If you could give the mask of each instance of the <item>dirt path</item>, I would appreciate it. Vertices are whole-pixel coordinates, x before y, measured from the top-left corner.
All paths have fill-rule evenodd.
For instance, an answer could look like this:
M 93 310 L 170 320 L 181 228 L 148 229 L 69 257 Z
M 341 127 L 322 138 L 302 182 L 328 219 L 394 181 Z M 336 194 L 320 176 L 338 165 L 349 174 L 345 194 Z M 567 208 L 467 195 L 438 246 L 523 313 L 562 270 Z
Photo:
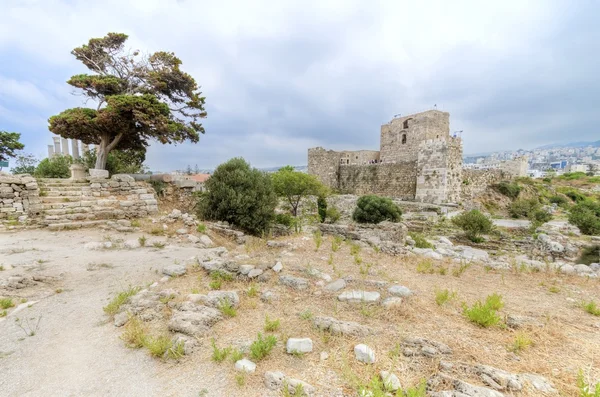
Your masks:
M 210 395 L 223 395 L 224 380 L 208 373 L 214 372 L 197 365 L 192 368 L 165 364 L 151 358 L 143 351 L 126 349 L 118 338 L 119 333 L 112 324 L 107 324 L 102 308 L 113 294 L 131 285 L 145 285 L 161 278 L 159 270 L 165 265 L 194 256 L 195 248 L 168 246 L 164 249 L 91 251 L 84 248 L 86 242 L 103 240 L 105 232 L 87 230 L 74 232 L 52 233 L 44 231 L 32 231 L 0 234 L 0 263 L 6 268 L 0 274 L 3 279 L 18 274 L 26 276 L 40 275 L 60 277 L 59 281 L 15 291 L 13 295 L 29 299 L 21 311 L 0 320 L 0 388 L 2 396 L 197 396 L 205 388 Z M 26 332 L 17 325 L 17 317 L 27 331 L 39 321 L 39 327 L 34 336 L 26 336 Z M 126 239 L 137 239 L 137 235 L 120 235 L 115 237 Z

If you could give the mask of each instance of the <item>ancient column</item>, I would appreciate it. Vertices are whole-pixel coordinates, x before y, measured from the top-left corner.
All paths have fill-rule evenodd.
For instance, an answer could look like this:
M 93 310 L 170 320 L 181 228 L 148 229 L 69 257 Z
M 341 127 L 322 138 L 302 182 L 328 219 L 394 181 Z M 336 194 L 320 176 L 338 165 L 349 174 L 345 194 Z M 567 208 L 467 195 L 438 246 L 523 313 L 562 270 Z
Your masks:
M 48 147 L 48 158 L 52 158 L 54 155 L 54 145 L 50 145 L 46 146 Z
M 55 137 L 57 136 L 53 137 L 54 145 L 54 155 L 61 155 L 61 148 L 60 137 Z
M 71 141 L 72 151 L 72 155 L 74 159 L 79 159 L 80 155 L 79 154 L 79 150 L 78 145 L 79 141 L 75 139 L 72 139 Z
M 62 155 L 65 156 L 69 155 L 68 140 L 69 139 L 63 138 L 62 139 Z

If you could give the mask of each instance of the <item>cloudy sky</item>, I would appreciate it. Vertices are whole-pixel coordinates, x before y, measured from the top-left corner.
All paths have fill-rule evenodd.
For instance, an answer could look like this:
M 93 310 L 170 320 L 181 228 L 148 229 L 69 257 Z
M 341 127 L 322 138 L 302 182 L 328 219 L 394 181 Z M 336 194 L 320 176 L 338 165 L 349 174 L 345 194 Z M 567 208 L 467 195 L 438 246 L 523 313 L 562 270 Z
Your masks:
M 208 169 L 232 157 L 242 156 L 258 167 L 306 163 L 307 148 L 317 146 L 338 149 L 379 148 L 379 127 L 398 113 L 408 114 L 436 107 L 451 113 L 451 130 L 463 130 L 465 153 L 528 148 L 550 143 L 600 139 L 600 103 L 599 2 L 595 0 L 412 1 L 294 0 L 215 1 L 185 0 L 0 0 L 0 130 L 21 132 L 28 151 L 42 158 L 53 135 L 47 129 L 47 118 L 69 107 L 85 105 L 65 82 L 71 75 L 87 72 L 70 53 L 73 48 L 113 31 L 130 35 L 129 46 L 145 51 L 170 50 L 183 60 L 183 69 L 197 79 L 207 99 L 206 134 L 197 145 L 151 146 L 146 160 L 153 170 L 183 169 L 188 164 Z

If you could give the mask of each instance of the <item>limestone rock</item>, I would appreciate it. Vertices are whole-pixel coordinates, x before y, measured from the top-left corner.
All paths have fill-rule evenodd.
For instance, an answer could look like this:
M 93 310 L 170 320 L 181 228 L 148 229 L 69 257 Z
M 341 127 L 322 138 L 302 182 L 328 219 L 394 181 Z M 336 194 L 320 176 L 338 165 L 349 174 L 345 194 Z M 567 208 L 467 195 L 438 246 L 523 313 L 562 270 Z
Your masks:
M 266 303 L 270 303 L 273 301 L 278 300 L 279 296 L 275 292 L 268 290 L 266 291 L 264 291 L 261 295 L 261 300 Z
M 164 268 L 163 270 L 163 274 L 168 275 L 166 276 L 176 277 L 184 275 L 187 271 L 185 266 L 183 265 L 173 264 L 175 265 L 170 265 Z
M 263 270 L 261 269 L 254 268 L 248 273 L 248 277 L 251 278 L 255 278 L 263 274 Z
M 542 376 L 535 374 L 520 374 L 518 376 L 521 381 L 531 384 L 532 387 L 537 390 L 544 393 L 554 394 L 558 394 L 558 391 L 554 387 L 554 386 L 549 380 Z
M 254 268 L 254 266 L 252 265 L 240 265 L 239 268 L 239 273 L 243 275 L 248 275 Z
M 359 361 L 365 363 L 370 364 L 375 362 L 375 354 L 373 350 L 371 348 L 364 344 L 359 344 L 354 347 L 355 358 Z
M 279 281 L 280 284 L 284 285 L 297 290 L 302 290 L 308 288 L 308 280 L 303 278 L 291 276 L 280 276 Z
M 291 354 L 296 353 L 307 353 L 312 352 L 313 348 L 313 341 L 309 338 L 290 338 L 287 340 L 286 347 L 287 353 Z
M 272 248 L 287 248 L 291 245 L 290 244 L 286 242 L 273 240 L 269 240 L 268 242 L 267 240 L 267 247 Z
M 188 241 L 194 244 L 198 243 L 200 240 L 200 238 L 194 235 L 190 234 L 187 237 Z
M 359 337 L 363 337 L 374 333 L 372 329 L 368 327 L 355 322 L 347 321 L 341 321 L 331 317 L 316 317 L 313 322 L 317 328 L 331 333 L 337 335 L 345 335 Z
M 386 371 L 381 371 L 380 374 L 385 390 L 394 392 L 402 387 L 399 378 L 394 374 L 390 372 Z
M 402 343 L 404 355 L 409 357 L 414 356 L 420 356 L 435 357 L 435 356 L 452 354 L 452 351 L 450 347 L 442 343 L 421 338 L 415 337 L 405 338 Z
M 347 302 L 352 303 L 358 303 L 363 302 L 370 303 L 379 301 L 381 295 L 377 292 L 363 291 L 346 291 L 338 296 L 338 300 Z
M 120 327 L 126 324 L 129 320 L 130 315 L 126 312 L 122 312 L 117 314 L 114 316 L 114 323 L 115 327 Z
M 297 394 L 298 390 L 302 390 L 306 396 L 311 396 L 316 392 L 315 388 L 311 385 L 303 381 L 297 379 L 291 378 L 286 378 L 287 385 L 289 393 L 293 395 Z
M 280 271 L 284 268 L 283 267 L 282 263 L 278 261 L 273 267 L 272 270 L 277 273 L 282 272 Z
M 277 371 L 266 371 L 264 377 L 264 383 L 267 389 L 273 390 L 277 390 L 282 389 L 285 377 L 284 373 Z
M 212 247 L 214 244 L 212 240 L 206 235 L 201 235 L 199 239 L 200 243 L 205 247 Z
M 498 390 L 507 390 L 518 391 L 522 390 L 523 386 L 517 375 L 508 372 L 494 367 L 482 365 L 477 365 L 473 368 L 486 385 Z
M 329 284 L 324 287 L 324 290 L 328 292 L 336 292 L 345 288 L 347 284 L 345 280 L 343 279 L 339 279 Z
M 251 373 L 255 372 L 256 366 L 256 364 L 249 360 L 245 358 L 240 360 L 239 360 L 235 363 L 235 367 L 236 371 Z
M 176 232 L 177 234 L 182 235 L 188 234 L 188 230 L 185 228 L 180 228 L 182 229 L 177 229 Z
M 395 297 L 389 297 L 385 299 L 382 303 L 382 307 L 383 306 L 388 309 L 394 307 L 401 306 L 402 302 L 403 301 L 401 297 L 393 296 Z
M 395 296 L 402 297 L 408 297 L 412 295 L 412 291 L 408 288 L 407 287 L 398 285 L 393 285 L 395 286 L 391 286 L 388 290 L 388 293 Z
M 169 330 L 173 332 L 180 332 L 189 336 L 198 337 L 206 333 L 214 323 L 222 319 L 221 313 L 216 309 L 200 305 L 198 311 L 175 311 L 168 324 Z

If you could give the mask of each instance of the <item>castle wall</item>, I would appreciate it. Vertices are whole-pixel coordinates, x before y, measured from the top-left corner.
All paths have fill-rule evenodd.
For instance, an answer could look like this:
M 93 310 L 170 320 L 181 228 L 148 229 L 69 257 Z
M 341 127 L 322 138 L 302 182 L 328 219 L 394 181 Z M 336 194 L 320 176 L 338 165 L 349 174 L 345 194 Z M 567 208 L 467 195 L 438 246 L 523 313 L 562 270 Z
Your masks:
M 522 156 L 514 159 L 502 162 L 500 166 L 500 169 L 513 177 L 527 177 L 528 163 L 527 157 Z
M 380 143 L 380 158 L 383 163 L 396 162 L 417 161 L 420 145 L 423 141 L 432 140 L 449 140 L 449 113 L 433 110 L 429 111 L 403 117 L 395 118 L 388 123 L 381 126 Z M 404 143 L 404 135 L 406 139 Z
M 508 178 L 510 176 L 500 169 L 487 169 L 483 170 L 469 169 L 463 169 L 462 172 L 461 199 L 463 201 L 469 201 L 476 197 L 485 191 L 488 186 L 499 182 Z
M 422 142 L 418 152 L 416 189 L 415 200 L 423 202 L 440 203 L 444 201 L 446 195 L 447 181 L 448 177 L 447 172 L 446 161 L 448 154 L 448 144 L 443 140 L 433 140 Z
M 340 152 L 340 164 L 342 165 L 346 164 L 355 165 L 368 164 L 372 161 L 379 161 L 379 151 L 367 150 L 360 150 L 358 151 L 344 151 Z
M 450 137 L 448 144 L 447 173 L 447 177 L 446 202 L 457 203 L 461 200 L 461 192 L 463 177 L 462 173 L 463 171 L 462 164 L 463 166 L 463 152 L 462 139 L 457 137 Z
M 393 164 L 355 165 L 343 165 L 339 167 L 339 188 L 340 192 L 360 195 L 369 194 L 376 194 L 399 198 L 405 200 L 411 200 L 415 198 L 416 180 L 416 163 L 412 162 L 405 162 Z
M 320 146 L 316 148 L 310 148 L 308 151 L 308 173 L 316 176 L 325 185 L 332 189 L 338 189 L 338 172 L 341 156 L 341 152 L 338 152 L 330 150 L 326 150 Z

